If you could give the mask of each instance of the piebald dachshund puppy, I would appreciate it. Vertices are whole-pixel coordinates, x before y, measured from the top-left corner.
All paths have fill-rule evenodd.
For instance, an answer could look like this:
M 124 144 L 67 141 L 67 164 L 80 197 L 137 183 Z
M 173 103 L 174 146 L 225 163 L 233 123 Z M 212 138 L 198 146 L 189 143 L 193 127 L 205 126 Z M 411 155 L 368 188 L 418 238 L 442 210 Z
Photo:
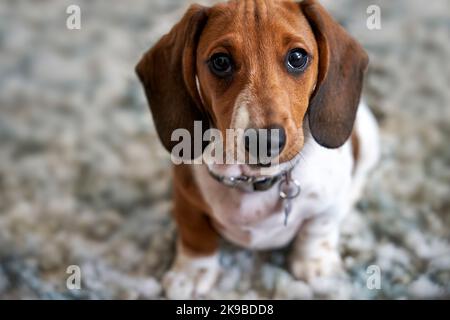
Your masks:
M 315 277 L 327 276 L 340 271 L 341 265 L 338 244 L 340 222 L 358 198 L 366 176 L 378 160 L 378 131 L 376 122 L 367 106 L 360 102 L 363 79 L 368 63 L 368 57 L 363 48 L 314 0 L 300 2 L 268 0 L 239 0 L 208 7 L 192 5 L 178 24 L 143 56 L 136 69 L 145 91 L 159 136 L 165 148 L 171 151 L 176 143 L 170 139 L 173 131 L 182 127 L 192 133 L 195 121 L 202 121 L 203 130 L 216 127 L 225 137 L 227 129 L 276 128 L 280 129 L 278 164 L 266 168 L 242 164 L 183 164 L 174 166 L 174 215 L 178 229 L 177 253 L 172 267 L 162 280 L 168 298 L 193 298 L 206 294 L 213 286 L 219 274 L 218 241 L 220 235 L 239 246 L 254 249 L 270 249 L 285 246 L 293 240 L 293 250 L 288 261 L 293 276 L 307 281 Z M 289 185 L 291 192 L 284 191 Z

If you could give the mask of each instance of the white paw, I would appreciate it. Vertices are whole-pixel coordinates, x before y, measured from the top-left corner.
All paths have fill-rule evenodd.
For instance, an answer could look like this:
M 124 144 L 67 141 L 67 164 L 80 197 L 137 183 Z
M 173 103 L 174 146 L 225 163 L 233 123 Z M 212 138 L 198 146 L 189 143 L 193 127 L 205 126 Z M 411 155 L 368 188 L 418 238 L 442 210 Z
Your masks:
M 167 298 L 175 300 L 195 299 L 203 296 L 209 292 L 216 282 L 220 272 L 220 267 L 218 257 L 217 255 L 197 258 L 193 257 L 189 257 L 183 254 L 177 253 L 177 257 L 175 262 L 170 271 L 164 276 L 162 284 Z
M 290 269 L 295 278 L 307 281 L 310 281 L 316 278 L 323 277 L 327 277 L 335 275 L 342 272 L 342 262 L 340 256 L 336 251 L 330 251 L 325 254 L 321 255 L 317 257 L 302 257 L 294 255 L 291 259 L 290 265 Z

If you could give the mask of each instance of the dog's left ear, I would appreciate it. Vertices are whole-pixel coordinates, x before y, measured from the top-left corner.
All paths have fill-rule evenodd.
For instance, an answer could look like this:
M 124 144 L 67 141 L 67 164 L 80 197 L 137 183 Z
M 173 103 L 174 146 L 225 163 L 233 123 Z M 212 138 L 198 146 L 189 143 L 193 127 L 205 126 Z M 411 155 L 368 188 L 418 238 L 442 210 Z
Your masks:
M 315 140 L 321 145 L 328 148 L 337 148 L 344 144 L 351 135 L 361 94 L 364 76 L 368 63 L 368 57 L 361 45 L 348 34 L 326 11 L 316 0 L 305 0 L 299 4 L 302 12 L 307 19 L 314 33 L 318 45 L 319 55 L 319 70 L 316 88 L 311 98 L 308 113 L 310 130 Z
M 197 5 L 192 5 L 187 11 L 181 20 L 144 55 L 136 67 L 136 72 L 144 88 L 154 120 L 157 132 L 164 147 L 170 152 L 178 142 L 171 140 L 172 134 L 176 129 L 186 129 L 192 137 L 191 146 L 195 147 L 194 134 L 195 121 L 201 121 L 203 132 L 209 128 L 209 123 L 196 87 L 195 78 L 196 71 L 195 66 L 197 45 L 202 31 L 207 21 L 207 8 Z M 191 154 L 182 156 L 188 160 L 200 156 L 202 151 L 193 149 Z

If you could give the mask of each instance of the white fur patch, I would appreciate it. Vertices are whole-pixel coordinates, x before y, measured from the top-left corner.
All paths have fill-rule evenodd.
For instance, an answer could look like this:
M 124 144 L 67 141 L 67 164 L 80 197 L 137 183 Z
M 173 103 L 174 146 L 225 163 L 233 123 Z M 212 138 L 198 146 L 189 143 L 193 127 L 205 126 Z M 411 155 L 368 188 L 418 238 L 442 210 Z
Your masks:
M 351 174 L 353 162 L 350 145 L 346 144 L 339 149 L 332 150 L 321 147 L 310 137 L 302 152 L 302 156 L 300 161 L 293 171 L 293 178 L 299 181 L 302 189 L 301 195 L 293 201 L 293 207 L 287 227 L 284 223 L 284 212 L 279 196 L 279 191 L 276 187 L 264 192 L 244 193 L 234 189 L 227 188 L 210 177 L 205 167 L 201 166 L 195 166 L 195 174 L 201 190 L 204 197 L 212 209 L 213 217 L 225 228 L 218 231 L 231 241 L 248 248 L 266 249 L 284 246 L 293 238 L 304 220 L 325 212 L 333 203 L 341 198 L 348 196 L 351 183 Z
M 175 260 L 170 271 L 164 276 L 163 285 L 167 298 L 177 300 L 192 299 L 200 297 L 208 292 L 214 285 L 220 272 L 220 268 L 218 254 L 214 254 L 210 256 L 197 257 L 193 257 L 185 253 L 181 246 L 179 244 L 178 246 Z
M 284 214 L 277 186 L 265 192 L 244 193 L 238 190 L 229 188 L 219 183 L 210 176 L 205 166 L 194 166 L 194 174 L 205 200 L 211 208 L 213 217 L 222 227 L 218 230 L 225 238 L 246 248 L 267 249 L 284 246 L 294 237 L 305 220 L 324 215 L 336 215 L 335 224 L 349 210 L 354 186 L 353 173 L 353 158 L 350 140 L 338 149 L 326 149 L 317 144 L 312 137 L 308 134 L 299 162 L 293 171 L 293 178 L 299 181 L 302 189 L 301 195 L 293 201 L 293 209 L 288 221 L 288 225 L 284 226 Z M 357 117 L 357 129 L 361 130 L 362 138 L 359 144 L 371 144 L 377 135 L 375 121 L 369 127 L 366 123 L 362 124 L 358 122 L 367 122 L 370 112 L 366 106 L 362 105 Z M 220 174 L 227 174 L 234 175 L 246 172 L 246 166 L 234 165 L 213 167 Z M 376 158 L 372 155 L 367 157 L 363 156 L 359 160 L 358 166 L 365 168 L 372 168 Z M 362 150 L 377 150 L 376 146 L 362 146 Z M 368 173 L 368 169 L 361 171 L 361 177 Z M 371 132 L 362 132 L 366 130 Z
M 236 99 L 233 112 L 230 128 L 235 129 L 245 129 L 249 127 L 250 121 L 250 115 L 248 110 L 251 97 L 251 93 L 249 88 L 244 88 L 246 89 L 242 90 Z
M 195 76 L 196 85 L 197 91 L 199 95 L 201 101 L 204 106 L 205 104 L 205 103 L 202 92 L 200 84 L 198 77 L 199 76 Z

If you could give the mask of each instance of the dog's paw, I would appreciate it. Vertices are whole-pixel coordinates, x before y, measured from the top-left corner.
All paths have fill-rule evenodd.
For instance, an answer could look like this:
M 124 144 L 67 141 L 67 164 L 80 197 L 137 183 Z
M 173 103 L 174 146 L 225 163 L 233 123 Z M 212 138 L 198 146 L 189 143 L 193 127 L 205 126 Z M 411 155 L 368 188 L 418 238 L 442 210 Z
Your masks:
M 326 254 L 318 257 L 302 257 L 294 255 L 291 259 L 290 264 L 290 269 L 295 278 L 307 281 L 310 281 L 316 278 L 323 277 L 327 277 L 331 276 L 336 275 L 342 272 L 342 262 L 340 256 L 337 252 L 331 251 Z
M 195 299 L 203 296 L 209 292 L 215 284 L 220 273 L 220 267 L 217 255 L 206 257 L 197 258 L 184 256 L 178 256 L 171 270 L 164 276 L 162 284 L 167 298 L 175 300 Z

